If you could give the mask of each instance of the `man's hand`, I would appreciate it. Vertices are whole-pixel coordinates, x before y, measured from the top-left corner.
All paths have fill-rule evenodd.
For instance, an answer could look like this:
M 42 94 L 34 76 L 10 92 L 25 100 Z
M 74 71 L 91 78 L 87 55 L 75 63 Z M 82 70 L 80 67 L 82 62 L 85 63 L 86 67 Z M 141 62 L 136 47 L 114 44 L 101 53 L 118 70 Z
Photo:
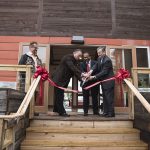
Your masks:
M 90 80 L 96 79 L 96 76 L 90 76 L 89 79 Z
M 89 77 L 89 74 L 85 72 L 81 74 L 81 77 L 85 78 Z

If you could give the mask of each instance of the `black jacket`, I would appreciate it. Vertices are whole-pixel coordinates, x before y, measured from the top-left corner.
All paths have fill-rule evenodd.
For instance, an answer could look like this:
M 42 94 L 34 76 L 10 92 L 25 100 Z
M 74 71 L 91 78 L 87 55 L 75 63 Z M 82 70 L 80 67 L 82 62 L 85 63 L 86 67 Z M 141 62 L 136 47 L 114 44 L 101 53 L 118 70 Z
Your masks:
M 92 71 L 93 69 L 93 74 L 95 74 L 97 80 L 104 80 L 110 78 L 114 76 L 113 68 L 111 59 L 106 55 L 102 58 L 98 58 L 97 63 L 93 66 Z M 115 82 L 113 79 L 112 81 L 108 81 L 101 84 L 103 89 L 106 89 L 114 87 L 115 83 Z
M 80 67 L 77 60 L 76 60 L 72 54 L 67 54 L 69 55 L 64 56 L 62 59 L 60 64 L 56 69 L 52 75 L 52 80 L 58 85 L 63 87 L 67 87 L 69 83 L 70 79 L 71 78 L 75 75 L 78 79 L 79 80 L 81 80 L 81 72 Z
M 19 65 L 31 65 L 34 66 L 30 69 L 32 69 L 32 73 L 34 73 L 36 71 L 35 64 L 35 63 L 32 57 L 27 54 L 23 54 L 25 55 L 22 55 L 20 60 L 19 61 Z M 40 60 L 38 56 L 37 57 L 37 65 L 41 66 L 42 64 L 41 58 Z

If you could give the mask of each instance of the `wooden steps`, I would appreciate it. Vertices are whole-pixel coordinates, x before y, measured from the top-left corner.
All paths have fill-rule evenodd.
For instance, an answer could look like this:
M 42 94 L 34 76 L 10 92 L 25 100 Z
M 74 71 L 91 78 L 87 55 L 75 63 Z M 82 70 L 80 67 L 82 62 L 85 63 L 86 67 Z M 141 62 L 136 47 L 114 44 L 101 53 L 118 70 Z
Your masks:
M 21 146 L 21 150 L 71 150 L 69 149 L 78 150 L 148 150 L 148 146 L 144 142 L 140 141 L 139 135 L 139 131 L 135 129 L 133 129 L 131 121 L 87 121 L 67 121 L 37 120 L 33 120 L 30 125 L 30 126 L 27 130 L 26 138 L 23 142 Z
M 147 147 L 41 147 L 37 146 L 39 147 L 30 146 L 26 146 L 24 147 L 23 145 L 21 150 L 147 150 Z

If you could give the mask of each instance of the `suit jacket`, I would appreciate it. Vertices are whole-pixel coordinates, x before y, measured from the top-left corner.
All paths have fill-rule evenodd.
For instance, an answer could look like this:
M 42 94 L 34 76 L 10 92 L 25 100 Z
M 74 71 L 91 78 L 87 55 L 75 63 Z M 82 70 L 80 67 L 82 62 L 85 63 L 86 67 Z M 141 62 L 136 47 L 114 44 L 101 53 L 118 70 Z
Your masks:
M 85 61 L 81 63 L 81 71 L 83 72 L 87 72 L 87 65 Z M 91 69 L 96 63 L 96 61 L 92 60 L 91 59 L 90 63 Z
M 106 55 L 102 58 L 98 58 L 98 60 L 96 64 L 94 65 L 92 69 L 94 74 L 95 74 L 97 80 L 104 80 L 110 78 L 114 76 L 113 68 L 111 59 Z M 101 84 L 103 89 L 106 89 L 114 87 L 115 83 L 115 82 L 113 79 L 112 81 L 108 81 Z M 96 73 L 97 72 L 99 73 Z
M 81 66 L 81 71 L 83 72 L 87 72 L 87 64 L 84 60 L 84 62 L 82 62 L 80 66 Z M 97 62 L 98 61 L 91 60 L 90 63 L 90 67 L 92 68 Z M 85 83 L 83 87 L 83 88 L 89 85 L 94 83 L 94 81 L 89 81 Z M 81 87 L 83 83 L 81 80 Z
M 58 85 L 63 87 L 67 87 L 70 81 L 70 77 L 71 79 L 74 75 L 79 79 L 77 80 L 81 80 L 81 73 L 82 73 L 80 69 L 80 66 L 78 62 L 74 57 L 72 54 L 67 54 L 69 55 L 64 56 L 62 59 L 60 64 L 56 69 L 52 75 L 52 80 Z

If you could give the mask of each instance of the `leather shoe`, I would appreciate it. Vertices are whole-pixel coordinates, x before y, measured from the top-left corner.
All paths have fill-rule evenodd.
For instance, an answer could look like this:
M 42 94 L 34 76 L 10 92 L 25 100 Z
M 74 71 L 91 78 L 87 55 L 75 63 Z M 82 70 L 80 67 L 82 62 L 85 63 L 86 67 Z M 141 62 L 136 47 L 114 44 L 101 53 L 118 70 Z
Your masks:
M 97 112 L 92 115 L 96 115 L 100 116 L 101 115 Z
M 115 117 L 115 116 L 114 112 L 113 114 L 108 114 L 104 117 L 108 117 L 106 118 L 111 117 Z
M 108 115 L 108 113 L 105 113 L 101 114 L 102 117 L 104 117 Z
M 84 113 L 84 116 L 88 116 L 88 113 Z
M 59 116 L 66 117 L 70 117 L 70 115 L 66 113 L 62 113 L 64 114 L 59 114 Z

